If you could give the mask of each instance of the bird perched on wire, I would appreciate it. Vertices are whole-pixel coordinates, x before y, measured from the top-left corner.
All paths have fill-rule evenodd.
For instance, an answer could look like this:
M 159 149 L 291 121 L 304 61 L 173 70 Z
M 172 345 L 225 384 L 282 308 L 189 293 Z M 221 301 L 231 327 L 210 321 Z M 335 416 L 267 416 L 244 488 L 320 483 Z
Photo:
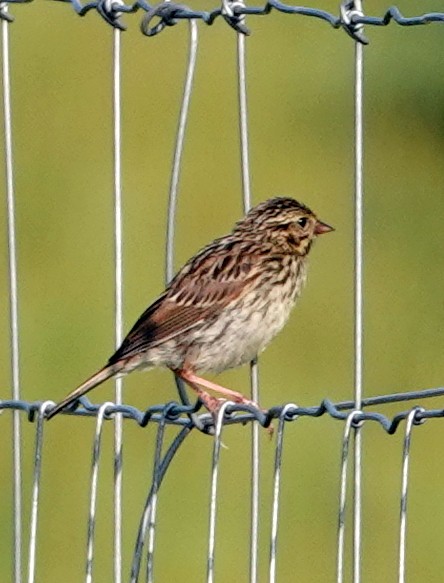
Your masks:
M 106 380 L 116 375 L 123 375 L 138 369 L 147 369 L 159 366 L 168 368 L 195 390 L 208 410 L 214 414 L 221 402 L 206 391 L 211 390 L 240 403 L 253 403 L 241 394 L 197 376 L 198 371 L 217 373 L 252 361 L 284 326 L 306 280 L 307 257 L 315 238 L 334 229 L 320 220 L 308 207 L 289 197 L 275 197 L 259 204 L 236 223 L 231 233 L 215 240 L 192 257 L 181 269 L 157 300 L 145 310 L 106 365 L 73 391 L 47 414 L 48 419 Z

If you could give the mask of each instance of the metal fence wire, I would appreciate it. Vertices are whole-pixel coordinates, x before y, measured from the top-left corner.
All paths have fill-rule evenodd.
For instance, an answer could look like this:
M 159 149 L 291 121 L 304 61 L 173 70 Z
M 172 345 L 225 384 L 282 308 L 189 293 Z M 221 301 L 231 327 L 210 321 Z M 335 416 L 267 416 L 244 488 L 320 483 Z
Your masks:
M 427 399 L 444 395 L 443 387 L 364 398 L 363 386 L 363 220 L 363 144 L 364 45 L 368 43 L 372 27 L 384 27 L 391 23 L 405 27 L 444 22 L 444 13 L 435 12 L 407 17 L 396 7 L 391 7 L 381 16 L 368 16 L 359 0 L 343 1 L 337 15 L 315 8 L 289 5 L 276 0 L 270 0 L 263 6 L 247 6 L 241 1 L 223 0 L 221 5 L 207 12 L 169 1 L 153 6 L 141 0 L 129 5 L 120 1 L 102 0 L 85 4 L 71 0 L 71 6 L 81 17 L 95 9 L 105 21 L 113 27 L 113 85 L 115 312 L 115 344 L 120 346 L 123 336 L 123 309 L 122 150 L 121 43 L 127 14 L 142 11 L 141 28 L 143 35 L 154 36 L 186 19 L 189 29 L 189 51 L 171 173 L 167 221 L 165 278 L 168 283 L 174 273 L 175 232 L 183 148 L 194 81 L 200 20 L 209 25 L 221 17 L 237 32 L 238 109 L 243 206 L 247 212 L 252 202 L 250 177 L 247 85 L 248 75 L 245 58 L 246 37 L 254 28 L 257 16 L 265 16 L 273 11 L 320 20 L 346 32 L 354 40 L 355 62 L 354 87 L 355 122 L 354 253 L 354 395 L 350 401 L 334 402 L 327 397 L 321 404 L 309 407 L 288 403 L 262 411 L 250 406 L 227 402 L 220 408 L 216 424 L 199 402 L 191 403 L 180 381 L 176 381 L 181 400 L 140 409 L 122 403 L 122 379 L 115 380 L 115 401 L 95 404 L 83 397 L 78 408 L 65 414 L 75 418 L 95 417 L 95 430 L 92 446 L 92 461 L 85 561 L 85 581 L 104 580 L 94 576 L 99 469 L 103 456 L 102 438 L 108 421 L 114 424 L 114 457 L 113 580 L 118 583 L 129 578 L 123 569 L 122 528 L 126 511 L 122 504 L 123 424 L 136 423 L 140 428 L 155 427 L 154 462 L 137 533 L 133 533 L 134 542 L 129 580 L 153 582 L 159 493 L 176 454 L 192 433 L 202 432 L 201 439 L 213 439 L 208 508 L 209 519 L 206 560 L 206 583 L 218 581 L 217 545 L 218 541 L 217 514 L 220 495 L 221 452 L 224 434 L 234 425 L 251 425 L 249 574 L 236 573 L 235 580 L 259 581 L 259 518 L 267 514 L 270 520 L 267 580 L 271 583 L 279 581 L 279 530 L 283 519 L 280 510 L 286 437 L 294 422 L 305 418 L 320 419 L 328 416 L 343 423 L 338 485 L 339 499 L 337 511 L 336 582 L 351 580 L 356 583 L 366 579 L 362 569 L 363 496 L 362 479 L 362 434 L 372 425 L 380 426 L 388 435 L 402 434 L 398 535 L 398 582 L 406 581 L 406 555 L 410 447 L 413 435 L 425 421 L 444 418 L 444 410 L 424 407 Z M 12 450 L 13 579 L 15 583 L 37 581 L 38 542 L 46 533 L 39 531 L 39 513 L 45 457 L 43 443 L 46 432 L 45 413 L 53 404 L 52 400 L 26 401 L 21 391 L 19 305 L 20 272 L 17 259 L 17 245 L 20 238 L 15 219 L 15 169 L 13 161 L 11 106 L 14 94 L 11 86 L 9 28 L 14 22 L 8 4 L 19 4 L 21 0 L 1 2 L 5 168 L 6 184 L 11 362 L 11 397 L 0 400 L 0 412 L 11 412 L 13 425 L 12 443 L 4 434 L 4 447 Z M 22 450 L 23 423 L 33 423 L 35 433 L 29 523 L 23 510 L 25 467 Z M 275 431 L 272 442 L 274 465 L 267 475 L 260 474 L 260 429 L 274 422 Z M 259 402 L 259 375 L 257 362 L 252 362 L 250 371 L 252 400 Z M 260 501 L 260 488 L 268 475 L 272 486 L 271 506 L 264 508 Z M 383 406 L 402 406 L 400 411 L 391 415 L 381 412 Z M 352 505 L 352 520 L 348 523 L 346 509 L 348 500 Z M 14 6 L 19 28 L 21 8 Z M 347 569 L 347 557 L 350 549 L 351 567 Z M 171 427 L 175 428 L 174 436 L 166 432 Z M 350 534 L 351 544 L 347 544 L 346 530 Z M 159 571 L 155 580 L 165 580 Z M 328 580 L 333 580 L 334 566 Z

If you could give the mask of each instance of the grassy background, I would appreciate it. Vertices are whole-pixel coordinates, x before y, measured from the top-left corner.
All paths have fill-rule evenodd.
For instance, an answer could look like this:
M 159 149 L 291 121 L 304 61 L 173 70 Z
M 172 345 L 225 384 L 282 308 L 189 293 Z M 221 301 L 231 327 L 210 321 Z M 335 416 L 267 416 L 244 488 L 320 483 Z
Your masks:
M 14 146 L 18 237 L 22 395 L 27 400 L 58 399 L 106 360 L 113 348 L 113 233 L 111 81 L 112 31 L 95 13 L 81 19 L 64 3 L 36 2 L 12 9 L 17 18 L 11 29 Z M 319 241 L 312 253 L 308 287 L 289 324 L 260 360 L 262 402 L 265 407 L 290 401 L 313 406 L 326 396 L 336 401 L 352 397 L 353 386 L 353 43 L 348 36 L 317 20 L 276 14 L 249 20 L 253 35 L 247 42 L 251 169 L 254 203 L 276 194 L 289 194 L 301 199 L 338 230 Z M 438 386 L 443 381 L 444 303 L 443 190 L 444 92 L 442 26 L 404 28 L 394 25 L 367 30 L 371 43 L 365 50 L 365 395 Z M 141 14 L 123 17 L 130 29 L 123 34 L 123 89 L 124 287 L 126 329 L 162 289 L 167 190 L 187 53 L 188 31 L 185 22 L 149 40 L 137 30 Z M 211 28 L 199 23 L 200 47 L 180 185 L 177 245 L 177 267 L 208 240 L 229 230 L 242 211 L 237 118 L 235 35 L 221 19 Z M 288 427 L 284 462 L 278 580 L 325 583 L 334 579 L 341 423 L 324 418 L 302 420 Z M 76 583 L 83 577 L 93 419 L 58 418 L 46 429 L 37 559 L 37 581 Z M 211 439 L 192 434 L 171 467 L 160 496 L 155 581 L 203 581 L 205 572 Z M 372 423 L 364 428 L 363 582 L 385 583 L 396 578 L 397 542 L 402 434 L 390 437 Z M 407 565 L 409 581 L 441 582 L 444 563 L 443 501 L 442 424 L 433 420 L 414 432 Z M 217 581 L 248 581 L 249 428 L 232 427 L 224 436 L 218 527 Z M 155 432 L 126 423 L 124 457 L 124 574 L 126 579 L 139 516 L 150 477 Z M 112 579 L 112 425 L 107 423 L 100 479 L 95 572 L 98 583 Z M 12 532 L 10 415 L 1 417 L 4 447 L 0 450 L 0 581 L 11 581 Z M 125 381 L 125 402 L 143 407 L 175 398 L 172 380 L 166 372 L 156 371 L 133 375 Z M 264 431 L 262 447 L 260 581 L 266 581 L 273 448 Z M 0 340 L 2 397 L 10 396 L 7 284 L 7 252 L 0 254 Z M 34 426 L 25 422 L 23 467 L 25 543 L 30 505 Z M 220 381 L 245 392 L 249 386 L 246 369 L 220 375 Z M 440 9 L 434 1 L 397 3 L 409 15 Z M 112 399 L 111 382 L 94 392 L 97 402 Z M 377 0 L 366 6 L 370 14 L 381 15 L 388 3 Z M 309 4 L 337 13 L 336 2 L 326 1 Z M 6 218 L 2 204 L 0 224 L 6 242 Z M 405 406 L 383 409 L 389 416 Z M 442 407 L 441 400 L 426 405 Z

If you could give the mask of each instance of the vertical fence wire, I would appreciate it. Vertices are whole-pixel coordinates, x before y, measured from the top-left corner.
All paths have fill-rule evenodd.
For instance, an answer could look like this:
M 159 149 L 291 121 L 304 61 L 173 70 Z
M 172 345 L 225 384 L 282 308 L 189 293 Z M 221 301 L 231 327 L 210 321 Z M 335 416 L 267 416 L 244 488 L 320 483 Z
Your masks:
M 282 410 L 279 418 L 279 422 L 276 439 L 274 472 L 273 487 L 272 515 L 271 528 L 270 553 L 269 566 L 269 583 L 276 583 L 276 578 L 277 541 L 279 518 L 279 511 L 280 493 L 281 479 L 282 457 L 285 424 L 287 412 L 298 407 L 293 403 L 288 403 Z
M 425 410 L 420 407 L 415 407 L 409 414 L 406 421 L 406 425 L 403 448 L 402 475 L 401 490 L 400 513 L 399 551 L 398 583 L 405 583 L 406 542 L 407 516 L 407 501 L 409 478 L 409 469 L 410 455 L 411 437 L 413 425 L 419 422 L 415 420 L 417 413 Z
M 92 583 L 93 579 L 92 574 L 94 555 L 94 541 L 96 518 L 97 495 L 98 475 L 101 451 L 103 428 L 103 422 L 107 407 L 114 405 L 110 402 L 104 402 L 99 409 L 96 420 L 96 426 L 93 447 L 91 470 L 90 497 L 90 502 L 87 532 L 87 551 L 86 572 L 85 583 Z
M 251 425 L 251 487 L 251 516 L 250 539 L 250 583 L 257 583 L 258 571 L 258 543 L 259 521 L 259 493 L 260 474 L 259 461 L 260 457 L 259 434 L 260 426 L 258 422 L 252 422 Z M 259 373 L 257 359 L 250 364 L 250 376 L 252 401 L 259 403 Z
M 168 206 L 165 263 L 165 281 L 167 285 L 174 276 L 175 227 L 177 212 L 178 194 L 185 135 L 194 80 L 198 48 L 198 29 L 196 21 L 192 19 L 189 22 L 189 45 L 187 67 L 175 143 L 169 193 Z M 167 457 L 161 463 L 161 452 L 164 435 L 165 419 L 159 424 L 154 465 L 153 480 L 142 517 L 132 565 L 131 582 L 137 581 L 139 576 L 141 555 L 145 534 L 148 528 L 148 549 L 146 577 L 149 582 L 153 581 L 154 542 L 155 538 L 157 499 L 158 489 L 163 478 L 162 467 Z M 176 382 L 182 402 L 189 405 L 189 400 L 182 382 L 176 378 Z M 187 434 L 188 430 L 178 439 L 177 444 L 182 442 L 183 436 Z M 197 420 L 195 425 L 200 426 Z M 194 420 L 195 415 L 191 414 Z
M 357 411 L 353 411 L 348 415 L 344 430 L 342 442 L 341 457 L 340 482 L 339 507 L 338 518 L 337 551 L 337 568 L 336 579 L 337 583 L 343 583 L 344 577 L 345 540 L 345 527 L 347 492 L 347 483 L 348 469 L 349 449 L 352 425 L 355 418 L 361 412 Z
M 184 88 L 177 130 L 169 193 L 166 246 L 165 271 L 166 285 L 170 282 L 174 275 L 175 270 L 174 263 L 175 227 L 177 214 L 178 190 L 183 152 L 184 141 L 187 124 L 190 103 L 193 86 L 198 46 L 198 32 L 196 20 L 190 20 L 189 25 L 189 42 L 188 61 Z
M 167 407 L 163 412 L 161 421 L 159 423 L 157 431 L 156 444 L 154 459 L 152 486 L 151 511 L 150 510 L 148 529 L 148 542 L 147 565 L 147 575 L 146 579 L 147 583 L 153 583 L 154 577 L 153 569 L 154 563 L 154 553 L 155 535 L 157 511 L 157 504 L 160 481 L 159 471 L 160 471 L 161 458 L 165 432 Z
M 242 179 L 243 204 L 245 213 L 248 212 L 252 205 L 250 172 L 249 153 L 248 118 L 247 90 L 246 85 L 246 37 L 242 34 L 238 32 L 237 39 L 238 69 L 238 82 L 240 125 L 241 155 Z
M 34 583 L 35 579 L 36 563 L 36 552 L 37 538 L 38 518 L 40 491 L 40 484 L 42 460 L 45 412 L 48 407 L 54 406 L 54 401 L 46 401 L 39 406 L 36 428 L 33 479 L 30 524 L 29 545 L 28 564 L 28 583 Z
M 158 491 L 166 472 L 172 460 L 188 435 L 193 427 L 189 425 L 182 428 L 171 443 L 157 467 L 156 476 L 156 483 L 153 482 L 148 493 L 143 511 L 139 525 L 139 529 L 133 555 L 131 571 L 130 583 L 137 583 L 139 577 L 141 560 L 144 542 L 150 518 L 154 492 Z
M 189 20 L 189 40 L 188 59 L 181 105 L 175 143 L 169 193 L 168 205 L 165 262 L 165 282 L 167 286 L 174 276 L 175 228 L 177 213 L 179 182 L 180 178 L 185 136 L 193 87 L 198 47 L 198 28 L 195 20 Z M 159 426 L 154 466 L 151 508 L 149 516 L 149 531 L 147 566 L 147 583 L 152 583 L 153 579 L 154 544 L 156 521 L 157 497 L 159 484 L 158 473 L 165 426 L 164 419 Z M 176 375 L 175 379 L 181 400 L 186 405 L 190 404 L 183 382 Z M 195 420 L 195 414 L 189 415 Z
M 218 491 L 218 480 L 219 470 L 220 452 L 222 444 L 221 440 L 225 414 L 227 407 L 234 405 L 229 401 L 225 401 L 218 410 L 216 422 L 214 440 L 212 462 L 211 482 L 210 501 L 209 531 L 208 540 L 207 571 L 207 583 L 214 583 L 215 550 L 216 530 L 217 501 Z
M 238 78 L 239 120 L 242 187 L 244 213 L 248 212 L 252 205 L 249 150 L 247 89 L 246 82 L 246 38 L 244 34 L 238 32 L 237 37 Z M 259 498 L 259 482 L 260 478 L 259 465 L 260 450 L 259 445 L 259 423 L 253 422 L 252 427 L 251 458 L 252 462 L 251 471 L 251 515 L 250 538 L 250 583 L 257 583 L 258 555 Z M 250 363 L 250 373 L 251 395 L 253 401 L 259 404 L 259 377 L 257 359 Z
M 362 405 L 363 385 L 363 45 L 355 41 L 355 290 L 355 381 L 354 385 L 355 401 L 355 409 L 360 410 Z M 361 583 L 361 549 L 362 515 L 362 441 L 361 428 L 356 426 L 354 436 L 354 509 L 353 532 L 353 583 Z M 361 0 L 355 0 L 354 7 L 357 12 L 362 12 L 362 5 Z
M 196 65 L 198 46 L 198 28 L 195 20 L 189 20 L 189 39 L 188 60 L 184 87 L 175 144 L 169 192 L 167 222 L 165 266 L 165 283 L 168 284 L 173 278 L 175 270 L 174 264 L 175 230 L 178 200 L 178 191 L 184 145 L 184 141 L 188 118 L 190 102 L 194 83 L 194 76 Z M 182 380 L 176 376 L 175 379 L 177 388 L 181 399 L 184 404 L 189 405 L 190 403 Z M 196 422 L 196 416 L 192 415 L 194 421 Z
M 4 123 L 6 191 L 8 244 L 10 332 L 12 390 L 12 397 L 15 401 L 20 399 L 20 367 L 18 309 L 17 247 L 16 242 L 15 213 L 14 170 L 13 166 L 11 96 L 9 41 L 9 23 L 5 18 L 2 22 L 2 68 Z M 15 583 L 21 583 L 22 579 L 22 495 L 21 472 L 21 428 L 20 413 L 17 409 L 12 412 L 13 454 L 13 506 L 14 518 L 13 565 Z M 2 10 L 7 12 L 7 5 L 2 3 Z
M 116 28 L 113 32 L 113 116 L 114 138 L 114 229 L 115 251 L 115 337 L 116 347 L 120 346 L 123 338 L 123 283 L 122 222 L 122 195 L 121 172 L 121 31 Z M 114 451 L 114 578 L 115 583 L 121 583 L 122 579 L 122 455 L 123 439 L 122 414 L 118 412 L 115 416 Z M 122 404 L 122 379 L 118 377 L 115 381 L 115 404 Z

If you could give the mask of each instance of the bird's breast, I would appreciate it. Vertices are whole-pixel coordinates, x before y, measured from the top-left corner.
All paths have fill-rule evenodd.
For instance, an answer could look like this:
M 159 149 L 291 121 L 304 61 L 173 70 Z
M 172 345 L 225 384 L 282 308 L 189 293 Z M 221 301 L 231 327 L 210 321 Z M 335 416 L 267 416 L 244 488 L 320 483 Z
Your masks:
M 300 294 L 306 278 L 305 262 L 289 261 L 287 265 L 281 267 L 278 278 L 274 277 L 267 282 L 254 286 L 240 298 L 227 307 L 219 317 L 208 323 L 204 330 L 196 332 L 196 336 L 190 347 L 188 355 L 196 370 L 211 372 L 219 372 L 248 363 L 263 351 L 276 334 L 284 327 L 297 298 Z

